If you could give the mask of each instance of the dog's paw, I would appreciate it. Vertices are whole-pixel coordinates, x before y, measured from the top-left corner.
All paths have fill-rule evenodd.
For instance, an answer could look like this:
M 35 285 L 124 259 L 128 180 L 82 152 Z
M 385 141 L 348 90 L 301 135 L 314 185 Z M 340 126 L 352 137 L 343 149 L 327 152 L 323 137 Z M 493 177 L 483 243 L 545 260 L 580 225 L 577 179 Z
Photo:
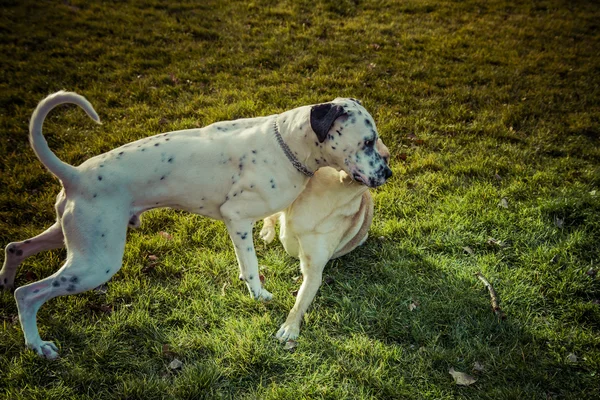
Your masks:
M 261 229 L 260 234 L 261 239 L 267 243 L 268 244 L 272 242 L 275 236 L 275 230 L 274 226 L 270 226 L 266 225 Z
M 27 344 L 27 347 L 33 350 L 40 356 L 45 358 L 49 360 L 53 360 L 59 357 L 58 349 L 54 343 L 49 341 L 41 341 L 38 343 L 33 343 Z
M 300 330 L 299 324 L 293 323 L 286 323 L 281 326 L 276 335 L 276 336 L 281 342 L 285 342 L 289 340 L 294 340 L 298 338 Z
M 255 297 L 256 300 L 267 301 L 268 301 L 272 300 L 273 296 L 270 292 L 263 288 L 261 288 L 260 293 L 259 295 Z

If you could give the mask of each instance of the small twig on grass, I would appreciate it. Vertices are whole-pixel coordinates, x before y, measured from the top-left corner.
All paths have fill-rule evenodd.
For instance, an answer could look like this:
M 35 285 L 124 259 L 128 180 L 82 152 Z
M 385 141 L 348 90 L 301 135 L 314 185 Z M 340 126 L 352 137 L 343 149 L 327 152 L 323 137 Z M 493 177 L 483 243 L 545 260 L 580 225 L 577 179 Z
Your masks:
M 475 273 L 478 279 L 482 281 L 490 293 L 492 309 L 496 316 L 502 320 L 506 319 L 506 315 L 501 309 L 499 305 L 499 300 L 495 290 L 486 278 L 479 272 Z

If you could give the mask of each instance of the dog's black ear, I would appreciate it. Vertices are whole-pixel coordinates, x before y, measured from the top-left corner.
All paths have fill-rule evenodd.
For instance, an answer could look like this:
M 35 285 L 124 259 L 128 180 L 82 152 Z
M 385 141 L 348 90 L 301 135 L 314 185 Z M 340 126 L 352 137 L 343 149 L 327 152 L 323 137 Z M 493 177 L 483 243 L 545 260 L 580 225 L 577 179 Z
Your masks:
M 342 106 L 331 103 L 325 103 L 316 105 L 311 108 L 310 117 L 310 123 L 311 127 L 316 134 L 320 143 L 324 142 L 332 125 L 336 119 L 346 114 Z

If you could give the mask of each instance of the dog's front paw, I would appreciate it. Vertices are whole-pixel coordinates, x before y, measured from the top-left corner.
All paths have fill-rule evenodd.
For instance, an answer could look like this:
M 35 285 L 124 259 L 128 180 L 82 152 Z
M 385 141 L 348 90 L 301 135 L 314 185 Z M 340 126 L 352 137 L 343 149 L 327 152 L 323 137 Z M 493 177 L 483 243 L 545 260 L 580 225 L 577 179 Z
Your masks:
M 300 330 L 300 325 L 297 323 L 289 323 L 286 321 L 280 328 L 277 333 L 276 336 L 281 342 L 285 342 L 289 340 L 294 340 L 298 338 Z
M 260 238 L 268 244 L 272 242 L 275 236 L 275 228 L 273 225 L 269 225 L 265 224 L 261 230 L 260 233 Z
M 261 288 L 260 293 L 258 296 L 255 296 L 255 300 L 268 301 L 272 300 L 273 296 L 270 292 L 263 288 Z
M 33 350 L 40 356 L 45 358 L 49 360 L 53 360 L 59 357 L 58 349 L 54 343 L 49 341 L 41 341 L 38 343 L 31 343 L 27 344 L 27 347 Z

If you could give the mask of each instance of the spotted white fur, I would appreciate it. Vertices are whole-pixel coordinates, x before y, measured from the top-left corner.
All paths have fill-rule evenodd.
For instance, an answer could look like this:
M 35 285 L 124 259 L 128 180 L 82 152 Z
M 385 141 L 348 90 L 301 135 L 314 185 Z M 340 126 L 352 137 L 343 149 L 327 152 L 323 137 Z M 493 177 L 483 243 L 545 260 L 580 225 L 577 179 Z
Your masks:
M 298 160 L 313 170 L 329 165 L 347 172 L 370 187 L 382 184 L 391 172 L 379 154 L 371 149 L 367 139 L 377 135 L 372 118 L 359 103 L 351 99 L 337 99 L 330 103 L 296 108 L 276 115 L 216 123 L 203 128 L 164 133 L 133 142 L 90 159 L 75 167 L 60 160 L 49 148 L 42 134 L 42 124 L 49 111 L 61 103 L 73 103 L 83 108 L 93 120 L 100 121 L 90 102 L 78 94 L 59 91 L 40 102 L 33 114 L 30 126 L 30 141 L 37 156 L 50 171 L 59 178 L 63 186 L 56 203 L 57 222 L 42 234 L 21 242 L 10 243 L 6 248 L 4 265 L 0 273 L 0 285 L 7 289 L 13 286 L 17 267 L 27 257 L 43 250 L 66 246 L 67 258 L 63 266 L 54 274 L 44 279 L 18 288 L 14 293 L 27 346 L 46 358 L 52 359 L 58 356 L 56 345 L 40 339 L 35 316 L 41 305 L 53 297 L 83 292 L 103 284 L 120 269 L 124 250 L 127 226 L 139 226 L 141 213 L 152 208 L 169 207 L 183 210 L 224 221 L 233 242 L 240 270 L 240 279 L 245 281 L 252 297 L 268 301 L 272 296 L 260 283 L 252 236 L 254 222 L 287 207 L 304 189 L 308 178 L 293 167 L 277 143 L 273 130 L 274 122 L 278 123 L 281 135 Z M 317 107 L 321 111 L 329 109 L 341 111 L 318 136 L 312 128 L 323 119 L 315 115 Z

